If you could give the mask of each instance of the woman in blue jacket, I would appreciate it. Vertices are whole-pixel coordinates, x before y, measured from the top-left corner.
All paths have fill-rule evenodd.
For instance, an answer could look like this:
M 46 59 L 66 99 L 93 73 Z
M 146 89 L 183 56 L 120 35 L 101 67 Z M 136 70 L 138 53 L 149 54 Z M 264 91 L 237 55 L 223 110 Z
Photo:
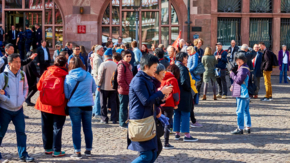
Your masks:
M 69 108 L 69 114 L 71 119 L 72 131 L 73 142 L 75 153 L 70 157 L 79 159 L 82 157 L 80 151 L 81 153 L 81 124 L 83 125 L 83 129 L 85 137 L 86 147 L 85 155 L 90 156 L 91 154 L 93 138 L 91 122 L 92 118 L 92 106 L 94 105 L 93 96 L 92 94 L 96 91 L 96 85 L 94 80 L 90 73 L 86 71 L 83 63 L 79 57 L 72 57 L 69 62 L 69 74 L 66 76 L 64 89 L 66 98 L 70 101 L 66 104 Z M 72 94 L 74 88 L 76 88 L 74 93 Z
M 188 67 L 190 74 L 191 72 L 192 79 L 196 81 L 197 82 L 201 80 L 200 75 L 196 75 L 195 76 L 194 71 L 198 65 L 199 55 L 195 50 L 194 47 L 190 46 L 187 48 L 187 52 L 189 56 L 188 59 L 187 67 Z
M 159 61 L 158 58 L 152 55 L 146 55 L 141 57 L 140 65 L 141 69 L 132 80 L 130 84 L 129 93 L 129 119 L 136 120 L 146 118 L 153 115 L 156 117 L 156 111 L 153 112 L 153 105 L 159 105 L 161 100 L 164 98 L 165 94 L 168 94 L 173 91 L 171 86 L 167 86 L 163 87 L 161 91 L 155 91 L 156 89 L 152 81 L 152 78 L 157 69 L 157 65 Z M 157 143 L 157 139 L 156 135 L 153 139 L 143 142 L 138 142 L 132 141 L 128 139 L 128 149 L 139 152 L 141 154 L 131 163 L 142 163 L 144 162 L 149 163 L 153 163 L 157 156 L 158 147 Z

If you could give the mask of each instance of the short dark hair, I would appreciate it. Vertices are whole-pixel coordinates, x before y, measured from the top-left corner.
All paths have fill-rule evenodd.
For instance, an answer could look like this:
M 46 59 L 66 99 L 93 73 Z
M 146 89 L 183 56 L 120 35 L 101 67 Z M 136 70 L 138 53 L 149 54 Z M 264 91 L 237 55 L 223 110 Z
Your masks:
M 120 39 L 121 38 L 122 40 L 122 36 L 119 36 L 118 39 Z
M 85 70 L 85 67 L 82 61 L 79 57 L 72 57 L 69 62 L 69 66 L 68 67 L 69 71 L 74 70 L 72 69 L 80 68 L 80 67 Z
M 18 58 L 19 57 L 20 59 L 20 55 L 16 53 L 14 53 L 8 56 L 8 63 L 12 63 L 14 59 Z
M 176 56 L 176 61 L 183 62 L 183 59 L 189 56 L 188 55 L 188 54 L 184 52 L 179 52 Z
M 159 59 L 162 59 L 164 57 L 164 53 L 163 49 L 159 48 L 156 48 L 154 52 Z
M 107 47 L 111 44 L 112 44 L 112 41 L 108 41 L 106 44 L 106 48 Z
M 126 43 L 125 46 L 128 50 L 130 47 L 129 43 Z
M 190 46 L 192 44 L 191 40 L 189 40 L 185 43 L 188 43 Z
M 178 67 L 178 65 L 177 67 L 174 63 L 173 65 L 169 65 L 167 68 L 167 71 L 172 72 L 170 73 L 174 73 L 173 74 L 177 80 L 180 78 L 180 69 Z
M 11 46 L 14 47 L 14 45 L 10 43 L 9 43 L 5 45 L 5 50 L 8 50 Z
M 29 25 L 25 25 L 25 27 L 29 28 Z
M 60 55 L 56 57 L 54 63 L 55 66 L 64 67 L 66 65 L 67 61 L 66 57 L 62 55 Z
M 130 54 L 131 56 L 131 52 L 128 50 L 124 51 L 122 51 L 121 55 L 122 53 L 122 57 L 123 59 L 126 55 Z M 132 55 L 131 57 L 133 57 Z
M 77 47 L 80 48 L 80 46 L 78 45 L 76 45 L 73 47 L 74 51 Z
M 59 55 L 60 56 L 67 56 L 65 55 L 69 53 L 66 51 L 61 51 Z
M 47 44 L 47 41 L 45 40 L 41 40 L 41 43 L 46 42 Z
M 131 44 L 131 46 L 135 48 L 136 46 L 137 48 L 137 41 L 133 41 Z
M 266 46 L 264 42 L 260 42 L 259 44 Z
M 140 66 L 141 70 L 144 70 L 146 65 L 147 66 L 150 68 L 153 64 L 157 64 L 159 63 L 159 59 L 155 56 L 151 54 L 147 54 L 149 55 L 143 55 L 140 62 Z
M 119 62 L 121 59 L 122 61 L 122 57 L 120 53 L 115 52 L 113 55 L 113 59 L 117 60 Z

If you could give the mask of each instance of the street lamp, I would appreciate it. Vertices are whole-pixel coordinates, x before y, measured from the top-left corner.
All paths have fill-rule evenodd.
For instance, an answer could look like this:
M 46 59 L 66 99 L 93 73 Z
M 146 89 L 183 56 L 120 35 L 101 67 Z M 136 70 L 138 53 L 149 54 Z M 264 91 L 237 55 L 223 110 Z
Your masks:
M 136 14 L 136 32 L 135 36 L 137 43 L 139 39 L 138 38 L 138 25 L 139 17 L 139 13 L 138 9 L 140 8 L 142 1 L 143 0 L 134 0 L 134 6 L 133 6 L 135 10 Z

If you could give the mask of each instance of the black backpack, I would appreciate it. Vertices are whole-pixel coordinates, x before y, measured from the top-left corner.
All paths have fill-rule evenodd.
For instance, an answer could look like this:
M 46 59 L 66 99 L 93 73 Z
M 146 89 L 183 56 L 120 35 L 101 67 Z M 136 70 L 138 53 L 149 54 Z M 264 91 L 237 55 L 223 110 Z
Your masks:
M 118 77 L 118 66 L 121 64 L 124 66 L 124 71 L 126 74 L 126 66 L 122 63 L 118 64 L 116 69 L 111 78 L 111 85 L 112 89 L 113 89 L 117 90 L 118 88 L 117 75 Z

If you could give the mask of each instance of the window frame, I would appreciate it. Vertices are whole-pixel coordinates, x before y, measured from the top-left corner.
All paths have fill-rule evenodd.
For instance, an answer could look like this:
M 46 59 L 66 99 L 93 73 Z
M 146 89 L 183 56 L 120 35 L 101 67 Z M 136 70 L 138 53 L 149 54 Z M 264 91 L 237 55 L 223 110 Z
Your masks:
M 169 44 L 172 44 L 171 37 L 172 36 L 171 29 L 173 27 L 178 27 L 180 31 L 181 27 L 181 19 L 180 19 L 178 11 L 176 10 L 177 6 L 174 5 L 173 0 L 168 0 L 168 8 L 170 12 L 168 14 L 169 23 L 167 24 L 162 24 L 161 19 L 162 7 L 161 9 L 162 0 L 158 0 L 158 9 L 142 9 L 142 5 L 139 9 L 138 7 L 139 17 L 139 21 L 138 26 L 139 24 L 138 31 L 138 44 L 140 48 L 142 45 L 142 37 L 140 37 L 142 33 L 142 12 L 158 12 L 159 26 L 159 40 L 158 42 L 160 45 L 161 41 L 161 27 L 168 27 L 169 29 L 169 36 L 168 40 Z M 105 27 L 109 27 L 109 36 L 112 37 L 112 27 L 120 27 L 119 31 L 121 37 L 123 35 L 122 30 L 122 26 L 123 12 L 134 12 L 137 10 L 133 9 L 123 9 L 122 4 L 123 0 L 119 0 L 119 21 L 120 21 L 119 25 L 113 25 L 112 22 L 112 10 L 113 6 L 112 4 L 112 0 L 108 0 L 110 1 L 108 3 L 104 5 L 104 10 L 100 11 L 103 13 L 100 17 L 100 39 L 102 43 L 102 31 L 103 33 L 102 28 Z M 109 6 L 110 19 L 110 23 L 108 24 L 102 24 L 103 17 L 108 6 Z M 171 12 L 172 12 L 171 5 L 175 11 L 177 15 L 178 20 L 178 24 L 171 24 L 172 19 Z

